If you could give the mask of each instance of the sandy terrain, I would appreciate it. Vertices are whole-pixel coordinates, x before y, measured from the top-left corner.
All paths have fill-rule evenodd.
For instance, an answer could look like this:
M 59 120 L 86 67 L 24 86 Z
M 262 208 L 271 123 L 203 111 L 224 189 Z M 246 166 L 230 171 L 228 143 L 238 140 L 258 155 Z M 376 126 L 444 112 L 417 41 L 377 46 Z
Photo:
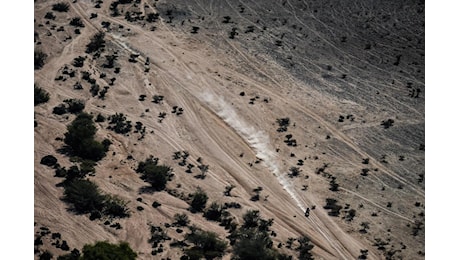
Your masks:
M 142 0 L 137 4 L 119 5 L 120 11 L 138 11 L 143 15 L 160 12 L 160 19 L 153 24 L 142 20 L 128 22 L 123 15 L 112 17 L 109 10 L 111 1 L 104 1 L 99 9 L 94 7 L 96 1 L 78 0 L 64 13 L 54 12 L 56 19 L 47 24 L 44 18 L 54 1 L 35 1 L 35 49 L 43 50 L 48 56 L 43 68 L 35 71 L 35 82 L 50 93 L 50 101 L 35 107 L 35 132 L 35 231 L 43 226 L 60 233 L 72 249 L 100 240 L 127 241 L 142 259 L 179 259 L 183 252 L 164 243 L 166 251 L 154 258 L 151 254 L 149 223 L 162 226 L 173 221 L 174 213 L 187 213 L 192 223 L 203 229 L 216 232 L 224 239 L 228 234 L 218 223 L 208 221 L 200 214 L 189 213 L 187 202 L 164 191 L 151 194 L 139 192 L 145 184 L 135 171 L 137 164 L 152 155 L 174 168 L 174 176 L 167 188 L 186 195 L 201 187 L 210 197 L 209 202 L 239 202 L 243 208 L 229 210 L 239 224 L 246 209 L 258 209 L 264 219 L 274 218 L 274 246 L 305 234 L 313 241 L 315 259 L 357 259 L 363 249 L 369 250 L 367 259 L 424 259 L 424 228 L 414 237 L 412 232 L 416 222 L 424 222 L 424 168 L 424 151 L 418 148 L 424 143 L 424 103 L 423 46 L 411 43 L 423 38 L 423 27 L 405 22 L 414 17 L 423 20 L 423 13 L 416 15 L 413 2 L 405 6 L 369 4 L 363 7 L 357 0 L 341 7 L 337 0 L 322 4 L 305 1 L 249 1 L 158 1 Z M 85 100 L 85 112 L 107 116 L 123 112 L 131 122 L 141 122 L 147 129 L 145 139 L 138 140 L 140 134 L 121 135 L 107 129 L 107 122 L 97 123 L 99 139 L 109 138 L 113 143 L 107 156 L 97 164 L 95 176 L 90 177 L 105 193 L 115 195 L 129 202 L 131 217 L 117 220 L 123 228 L 119 230 L 105 226 L 102 221 L 90 221 L 87 215 L 75 215 L 62 200 L 63 188 L 55 186 L 63 180 L 53 176 L 55 170 L 40 164 L 40 159 L 49 153 L 57 157 L 60 164 L 68 167 L 75 164 L 58 152 L 67 126 L 75 116 L 52 114 L 53 108 L 69 97 Z M 175 151 L 187 151 L 193 164 L 200 156 L 210 168 L 205 179 L 193 178 L 200 171 L 195 167 L 190 175 L 171 158 Z M 105 31 L 106 46 L 101 59 L 95 59 L 84 51 L 90 39 L 98 31 Z M 105 99 L 93 97 L 89 91 L 90 85 L 81 79 L 81 71 L 89 71 L 101 87 L 109 86 Z M 328 216 L 325 198 L 334 198 L 344 207 L 339 217 Z M 103 67 L 104 55 L 118 55 L 115 65 L 121 68 L 120 74 Z M 76 71 L 76 77 L 55 81 L 64 65 Z M 72 17 L 80 17 L 85 26 L 78 35 L 68 23 Z M 278 132 L 277 118 L 290 118 L 288 132 Z M 66 253 L 46 241 L 40 250 L 48 250 L 56 256 Z M 76 68 L 71 65 L 76 56 L 87 56 L 84 67 Z M 254 202 L 250 200 L 256 187 L 262 187 L 261 200 Z M 300 176 L 291 178 L 287 174 L 292 166 L 301 168 Z M 283 141 L 288 133 L 297 141 L 297 146 L 289 146 Z M 357 210 L 353 221 L 344 220 L 348 209 Z M 385 130 L 380 122 L 392 118 L 396 123 Z M 222 193 L 227 185 L 235 185 L 230 198 Z M 165 96 L 160 105 L 151 102 L 154 94 Z M 167 234 L 174 239 L 183 239 L 172 227 Z M 329 190 L 332 177 L 339 185 L 338 192 Z M 179 117 L 171 112 L 173 105 L 184 109 Z M 228 37 L 232 27 L 239 28 L 234 40 Z M 411 88 L 422 90 L 418 98 L 411 97 Z M 387 243 L 382 249 L 375 246 L 377 238 Z M 304 218 L 304 210 L 316 206 L 308 218 Z M 365 221 L 369 226 L 367 233 L 358 232 Z M 281 247 L 281 251 L 297 257 L 297 252 Z M 399 66 L 393 65 L 399 52 L 403 54 Z M 232 23 L 222 23 L 224 15 L 231 16 Z M 128 61 L 131 54 L 139 54 L 135 63 Z M 72 87 L 78 81 L 84 86 L 82 91 Z M 152 201 L 161 201 L 162 207 L 152 208 Z M 158 114 L 165 111 L 166 117 L 159 123 Z M 254 26 L 254 32 L 243 33 L 248 26 Z M 369 21 L 370 30 L 357 20 Z M 191 34 L 192 26 L 200 27 L 196 34 Z M 108 86 L 111 77 L 117 78 L 114 85 Z M 109 28 L 103 28 L 101 22 L 110 22 Z M 231 249 L 223 258 L 231 259 Z M 139 95 L 146 95 L 145 101 L 139 101 Z M 63 26 L 63 32 L 51 28 Z M 369 158 L 369 164 L 363 164 L 364 158 Z M 362 175 L 364 169 L 368 169 L 367 176 Z M 364 50 L 368 42 L 371 50 Z M 174 18 L 168 18 L 168 9 Z M 281 46 L 272 43 L 281 40 Z

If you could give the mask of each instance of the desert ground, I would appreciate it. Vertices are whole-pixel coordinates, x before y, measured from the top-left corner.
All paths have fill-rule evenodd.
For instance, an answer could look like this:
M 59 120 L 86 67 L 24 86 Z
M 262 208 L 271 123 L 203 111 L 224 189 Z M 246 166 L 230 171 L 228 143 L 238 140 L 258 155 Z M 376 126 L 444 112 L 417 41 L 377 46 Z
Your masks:
M 171 246 L 171 241 L 183 241 L 187 226 L 180 234 L 172 225 L 175 214 L 185 213 L 196 228 L 217 233 L 226 242 L 229 232 L 217 222 L 208 220 L 200 213 L 191 213 L 189 196 L 199 187 L 209 196 L 208 203 L 238 203 L 242 207 L 226 209 L 237 225 L 243 225 L 242 215 L 249 210 L 258 210 L 262 219 L 273 219 L 273 248 L 296 259 L 300 254 L 287 242 L 305 235 L 311 240 L 313 259 L 357 259 L 366 255 L 367 259 L 424 259 L 425 188 L 424 1 L 336 1 L 285 0 L 243 1 L 224 0 L 50 1 L 36 0 L 34 4 L 35 50 L 46 54 L 43 66 L 34 70 L 34 82 L 49 94 L 49 101 L 35 106 L 34 151 L 34 237 L 38 237 L 43 228 L 59 234 L 72 250 L 97 241 L 127 242 L 140 259 L 180 259 L 185 249 Z M 89 214 L 76 214 L 69 203 L 64 202 L 63 179 L 55 176 L 55 169 L 40 163 L 44 156 L 53 155 L 62 167 L 79 166 L 79 160 L 62 152 L 66 129 L 77 116 L 71 113 L 57 114 L 52 110 L 68 98 L 84 101 L 84 112 L 107 117 L 122 112 L 131 123 L 140 122 L 145 134 L 133 131 L 121 134 L 109 129 L 109 121 L 96 122 L 96 140 L 108 139 L 111 143 L 106 156 L 96 163 L 95 172 L 84 177 L 95 183 L 103 193 L 118 197 L 127 203 L 130 217 L 107 219 L 112 223 L 118 223 L 121 229 L 105 224 L 106 218 L 90 220 Z M 172 168 L 173 175 L 163 191 L 143 192 L 144 182 L 136 171 L 138 164 L 152 155 Z M 56 258 L 70 252 L 57 247 L 51 235 L 43 235 L 41 245 L 34 245 L 36 259 L 47 250 Z M 163 226 L 171 240 L 162 242 L 163 251 L 153 256 L 150 225 Z M 96 54 L 87 52 L 87 45 L 98 31 L 104 33 L 105 45 Z M 189 174 L 173 155 L 184 150 L 188 154 L 187 163 L 194 166 Z M 327 199 L 335 199 L 341 207 L 336 217 L 325 207 Z M 68 3 L 67 12 L 52 11 L 55 3 Z M 73 66 L 74 58 L 85 57 L 83 67 Z M 232 247 L 228 246 L 222 259 L 232 259 Z M 83 27 L 68 24 L 75 17 L 79 17 Z M 107 66 L 107 56 L 115 56 L 113 67 Z M 201 177 L 199 164 L 209 166 Z M 93 84 L 100 86 L 99 94 L 94 95 Z M 226 187 L 232 185 L 230 196 L 224 194 Z M 96 81 L 91 83 L 83 78 L 85 74 Z M 289 121 L 285 128 L 280 125 L 281 119 Z M 159 207 L 151 207 L 154 201 L 161 203 Z M 44 17 L 53 12 L 54 19 Z M 310 215 L 303 216 L 308 207 Z

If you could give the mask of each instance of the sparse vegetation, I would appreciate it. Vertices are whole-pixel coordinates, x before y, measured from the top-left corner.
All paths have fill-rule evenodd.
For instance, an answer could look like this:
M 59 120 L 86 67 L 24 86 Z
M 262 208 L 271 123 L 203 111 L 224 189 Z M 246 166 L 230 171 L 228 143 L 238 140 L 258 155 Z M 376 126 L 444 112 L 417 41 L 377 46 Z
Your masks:
M 213 202 L 208 209 L 206 209 L 203 215 L 207 220 L 216 221 L 221 221 L 221 218 L 224 212 L 223 206 L 217 203 L 218 202 Z
M 158 247 L 160 243 L 171 239 L 163 229 L 159 226 L 150 225 L 150 230 L 151 236 L 148 242 L 152 244 L 152 248 L 154 249 Z M 153 250 L 152 253 L 152 255 L 156 255 L 159 251 L 157 250 Z M 162 247 L 159 248 L 161 249 L 160 252 L 162 249 Z

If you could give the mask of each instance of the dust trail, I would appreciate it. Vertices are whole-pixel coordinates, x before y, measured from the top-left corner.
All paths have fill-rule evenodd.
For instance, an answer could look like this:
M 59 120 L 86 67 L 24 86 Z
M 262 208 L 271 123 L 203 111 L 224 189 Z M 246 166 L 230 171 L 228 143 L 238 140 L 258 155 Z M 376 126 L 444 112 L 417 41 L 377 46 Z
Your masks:
M 276 158 L 276 154 L 271 146 L 270 140 L 268 136 L 265 132 L 258 130 L 240 118 L 234 109 L 221 97 L 209 92 L 206 92 L 200 95 L 201 99 L 208 104 L 213 111 L 239 134 L 255 151 L 257 157 L 263 160 L 264 165 L 268 167 L 272 173 L 276 176 L 279 182 L 301 210 L 305 212 L 306 208 L 288 180 L 281 173 Z

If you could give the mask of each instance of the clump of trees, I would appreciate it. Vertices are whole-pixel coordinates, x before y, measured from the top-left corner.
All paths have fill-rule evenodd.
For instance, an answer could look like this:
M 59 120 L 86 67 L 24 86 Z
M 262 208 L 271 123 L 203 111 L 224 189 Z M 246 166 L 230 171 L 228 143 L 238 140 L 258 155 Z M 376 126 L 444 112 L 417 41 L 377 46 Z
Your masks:
M 335 216 L 335 217 L 339 216 L 340 212 L 340 211 L 343 207 L 339 205 L 337 205 L 337 200 L 329 198 L 326 199 L 326 205 L 322 208 L 330 210 L 328 213 L 329 216 Z
M 150 23 L 156 22 L 159 18 L 159 14 L 157 13 L 149 13 L 146 18 L 146 21 Z
M 286 132 L 288 128 L 288 127 L 290 124 L 290 119 L 288 118 L 279 118 L 276 120 L 279 126 L 277 130 L 277 132 Z
M 105 199 L 104 195 L 102 195 L 98 188 L 96 184 L 88 180 L 79 179 L 75 179 L 65 185 L 64 197 L 63 200 L 73 205 L 74 209 L 77 213 L 82 214 L 91 213 L 96 211 L 101 212 L 103 211 Z
M 140 161 L 136 170 L 137 173 L 141 174 L 141 179 L 150 184 L 149 190 L 158 191 L 165 189 L 167 182 L 170 181 L 173 175 L 172 172 L 172 168 L 166 165 L 158 165 L 158 158 L 155 158 L 151 156 L 141 163 Z
M 299 259 L 303 259 L 308 260 L 314 259 L 313 256 L 310 251 L 312 250 L 314 246 L 311 242 L 309 238 L 305 236 L 303 236 L 297 239 L 299 245 L 296 249 L 298 252 L 299 250 Z
M 281 259 L 289 259 L 289 256 L 280 253 L 275 249 L 273 247 L 273 242 L 271 237 L 277 234 L 270 230 L 270 228 L 273 223 L 273 219 L 266 220 L 261 218 L 258 210 L 248 210 L 243 216 L 244 222 L 242 226 L 232 232 L 228 237 L 230 240 L 230 244 L 233 245 L 233 259 L 266 259 L 270 260 Z
M 185 255 L 190 259 L 214 259 L 223 256 L 227 247 L 227 243 L 219 238 L 217 234 L 213 232 L 205 231 L 200 230 L 195 228 L 192 228 L 190 233 L 186 235 L 186 240 L 194 244 L 192 247 L 185 250 Z
M 291 134 L 287 134 L 285 137 L 285 138 L 284 142 L 289 146 L 291 146 L 296 147 L 297 145 L 296 139 L 292 139 L 293 135 Z
M 126 134 L 130 132 L 132 128 L 132 126 L 131 121 L 127 120 L 126 116 L 122 113 L 117 113 L 108 117 L 109 123 L 108 129 L 120 134 Z
M 101 217 L 104 215 L 123 218 L 129 216 L 128 208 L 126 206 L 127 203 L 118 198 L 107 195 L 101 193 L 97 185 L 91 181 L 79 178 L 75 178 L 75 179 L 65 182 L 64 189 L 65 187 L 63 200 L 73 205 L 75 211 L 79 214 L 84 214 L 91 213 L 90 219 L 96 219 Z
M 105 34 L 104 32 L 100 32 L 93 35 L 93 36 L 90 41 L 91 42 L 86 45 L 86 53 L 91 53 L 96 52 L 105 46 L 105 39 L 104 41 Z
M 84 62 L 86 58 L 81 56 L 77 56 L 79 57 L 74 58 L 73 63 L 72 62 L 73 66 L 78 67 L 83 67 L 84 63 Z
M 34 84 L 34 106 L 36 106 L 40 104 L 48 102 L 49 98 L 49 93 L 40 87 L 38 85 Z
M 63 101 L 65 104 L 62 103 L 57 106 L 53 108 L 53 113 L 59 115 L 61 115 L 67 113 L 77 114 L 81 112 L 82 112 L 85 107 L 85 105 L 84 101 L 75 99 L 67 99 Z
M 111 144 L 109 140 L 105 139 L 102 143 L 95 140 L 94 137 L 97 130 L 92 119 L 92 115 L 83 112 L 79 114 L 71 124 L 67 128 L 68 132 L 65 135 L 64 142 L 69 147 L 72 154 L 84 159 L 95 161 L 99 161 L 105 156 L 110 144 Z
M 81 260 L 109 259 L 114 260 L 135 260 L 137 256 L 137 253 L 133 251 L 130 247 L 128 243 L 124 242 L 117 244 L 112 244 L 108 242 L 104 241 L 98 241 L 94 245 L 88 244 L 83 247 L 82 254 L 78 259 Z

